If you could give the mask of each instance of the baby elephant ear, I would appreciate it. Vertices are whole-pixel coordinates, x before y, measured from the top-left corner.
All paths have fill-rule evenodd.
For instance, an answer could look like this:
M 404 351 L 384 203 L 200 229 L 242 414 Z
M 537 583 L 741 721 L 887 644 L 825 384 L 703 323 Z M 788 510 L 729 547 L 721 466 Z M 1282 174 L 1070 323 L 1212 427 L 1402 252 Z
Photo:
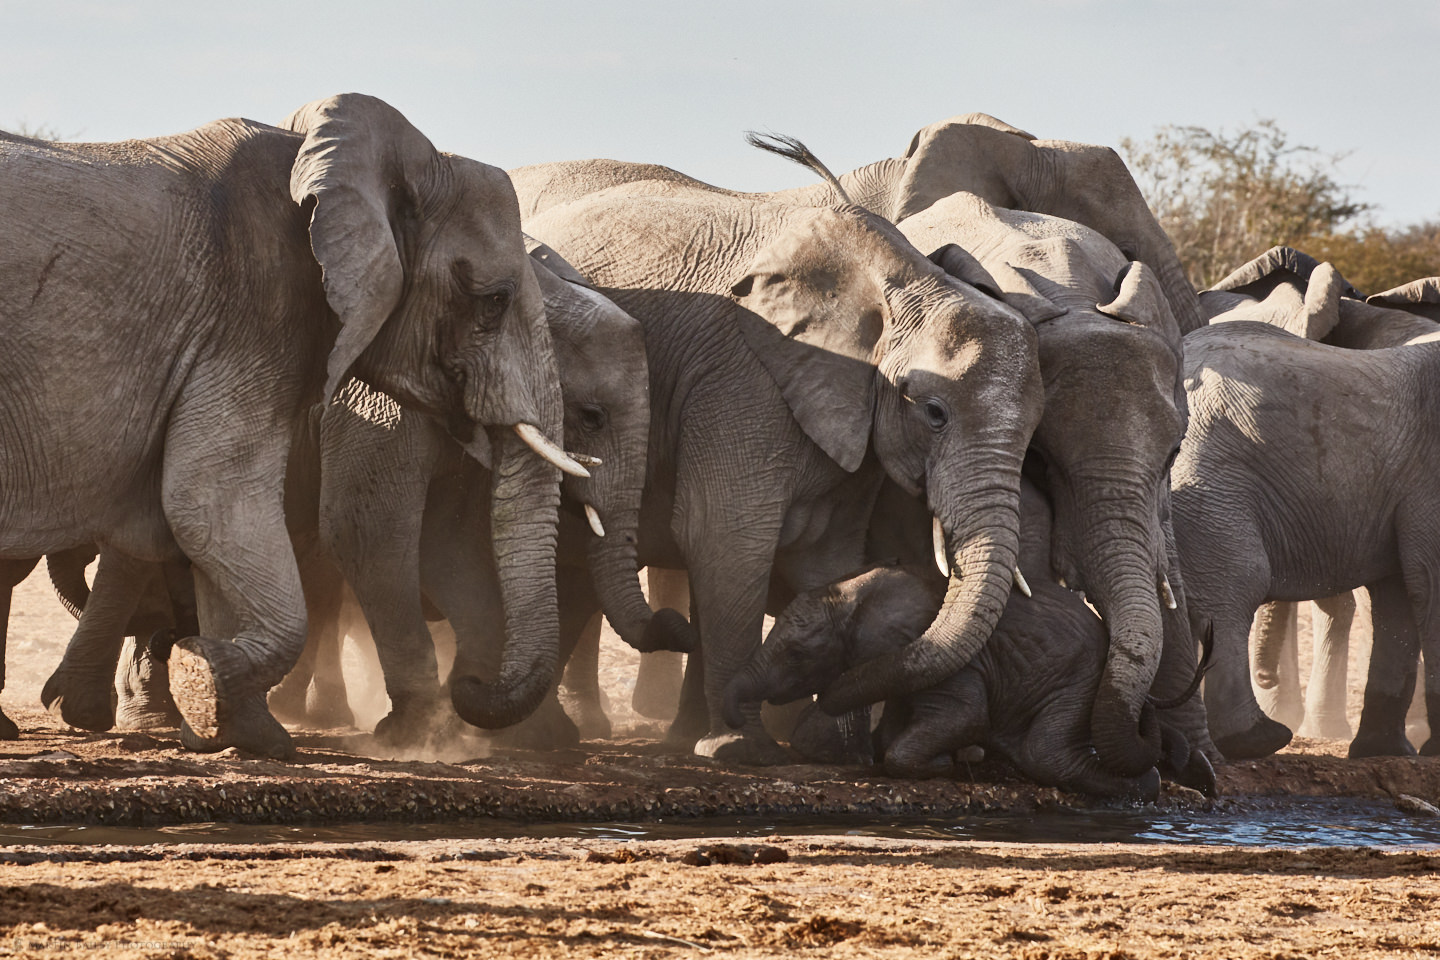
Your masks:
M 1096 305 L 1098 311 L 1113 318 L 1138 325 L 1153 328 L 1168 335 L 1178 344 L 1180 337 L 1178 325 L 1171 312 L 1163 290 L 1154 271 L 1142 262 L 1132 260 L 1118 274 L 1115 283 L 1116 295 L 1110 302 Z
M 430 142 L 395 109 L 375 98 L 358 94 L 344 94 L 307 104 L 287 117 L 280 126 L 305 135 L 291 172 L 290 192 L 297 205 L 315 201 L 310 226 L 312 250 L 322 269 L 326 298 L 343 325 L 327 362 L 326 403 L 332 398 L 349 370 L 401 301 L 404 273 L 391 220 L 391 211 L 413 207 L 419 189 L 433 174 L 441 159 Z
M 966 250 L 953 243 L 948 243 L 929 254 L 929 259 L 946 272 L 993 298 L 1003 302 L 1020 312 L 1033 325 L 1063 315 L 1068 309 L 1056 304 L 1039 292 L 1025 276 L 1007 265 L 1002 266 L 1004 282 L 1000 281 Z

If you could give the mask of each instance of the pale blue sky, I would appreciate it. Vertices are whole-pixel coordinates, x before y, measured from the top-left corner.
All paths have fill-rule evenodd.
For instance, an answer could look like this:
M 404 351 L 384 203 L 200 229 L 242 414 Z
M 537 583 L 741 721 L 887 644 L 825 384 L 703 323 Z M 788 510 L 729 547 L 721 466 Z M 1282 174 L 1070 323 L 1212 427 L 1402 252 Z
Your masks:
M 1272 117 L 1297 141 L 1349 154 L 1343 176 L 1387 223 L 1440 217 L 1440 113 L 1440 2 L 1384 0 L 1369 3 L 1279 0 L 1207 3 L 1124 0 L 945 2 L 902 0 L 830 3 L 541 0 L 535 3 L 258 0 L 221 5 L 140 0 L 0 2 L 0 125 L 41 124 L 90 140 L 173 133 L 225 115 L 275 122 L 304 102 L 348 89 L 379 95 L 405 112 L 440 147 L 503 166 L 597 156 L 668 164 L 707 181 L 740 189 L 782 188 L 808 182 L 807 173 L 743 145 L 742 130 L 771 129 L 799 136 L 837 171 L 903 152 L 916 128 L 957 113 L 984 110 L 1043 137 L 1115 144 L 1125 135 L 1141 140 L 1166 123 L 1230 127 Z

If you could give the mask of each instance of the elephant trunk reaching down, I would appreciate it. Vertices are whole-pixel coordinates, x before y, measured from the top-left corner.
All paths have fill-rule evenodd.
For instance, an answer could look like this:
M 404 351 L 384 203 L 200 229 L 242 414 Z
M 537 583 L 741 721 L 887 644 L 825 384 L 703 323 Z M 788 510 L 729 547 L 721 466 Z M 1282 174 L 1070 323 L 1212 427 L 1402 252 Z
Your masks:
M 688 653 L 698 649 L 698 639 L 689 621 L 674 609 L 652 610 L 640 586 L 637 559 L 637 539 L 633 532 L 638 528 L 638 494 L 634 508 L 606 518 L 606 534 L 590 541 L 588 556 L 591 578 L 605 616 L 617 634 L 631 647 L 642 652 L 669 650 Z
M 534 454 L 513 431 L 493 428 L 488 431 L 494 453 L 492 522 L 494 550 L 505 611 L 506 642 L 498 677 L 492 680 L 457 671 L 450 694 L 457 714 L 468 723 L 491 730 L 523 721 L 539 704 L 554 684 L 558 660 L 558 619 L 554 563 L 559 496 L 558 472 L 552 465 Z
M 1160 661 L 1163 631 L 1161 607 L 1166 589 L 1164 539 L 1147 519 L 1155 514 L 1125 506 L 1135 497 L 1119 497 L 1107 486 L 1110 495 L 1100 491 L 1077 506 L 1083 519 L 1080 549 L 1087 558 L 1086 569 L 1096 572 L 1083 584 L 1089 598 L 1106 622 L 1110 646 L 1092 714 L 1092 741 L 1103 763 L 1114 773 L 1133 777 L 1155 765 L 1160 755 L 1160 739 L 1153 712 L 1143 709 Z M 1094 489 L 1083 483 L 1079 489 Z
M 1020 470 L 1025 442 L 990 445 L 988 455 L 979 451 L 968 456 L 959 470 L 932 471 L 928 484 L 929 502 L 943 529 L 951 574 L 940 611 L 926 631 L 897 655 L 865 663 L 841 676 L 820 698 L 820 706 L 834 716 L 860 706 L 929 687 L 965 667 L 990 636 L 1005 607 L 1015 575 L 1018 554 Z

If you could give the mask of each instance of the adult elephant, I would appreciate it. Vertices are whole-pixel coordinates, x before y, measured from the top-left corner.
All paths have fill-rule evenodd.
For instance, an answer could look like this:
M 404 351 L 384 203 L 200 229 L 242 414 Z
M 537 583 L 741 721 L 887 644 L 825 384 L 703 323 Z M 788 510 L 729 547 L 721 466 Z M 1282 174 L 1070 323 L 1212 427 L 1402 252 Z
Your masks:
M 1084 224 L 1113 242 L 1128 260 L 1144 262 L 1155 271 L 1182 335 L 1204 325 L 1198 302 L 1168 235 L 1162 229 L 1120 156 L 1109 147 L 1056 140 L 1043 140 L 983 113 L 969 113 L 932 124 L 917 132 L 902 155 L 866 165 L 838 177 L 844 192 L 855 203 L 895 223 L 916 214 L 945 197 L 960 191 L 972 193 L 999 207 L 1043 213 Z M 623 182 L 652 181 L 683 189 L 719 189 L 659 165 L 591 160 L 560 164 L 546 164 L 510 170 L 522 200 L 522 215 L 528 219 L 548 208 Z M 835 193 L 824 183 L 749 197 L 821 206 L 834 202 Z
M 900 656 L 850 672 L 843 680 L 846 700 L 869 703 L 897 688 L 922 688 L 967 661 L 992 632 L 1009 592 L 1017 562 L 1019 470 L 1041 403 L 1034 331 L 1021 313 L 936 267 L 880 217 L 857 207 L 815 208 L 728 195 L 714 190 L 645 181 L 612 188 L 532 217 L 526 230 L 556 249 L 643 325 L 649 359 L 652 413 L 646 494 L 641 517 L 640 562 L 688 572 L 701 645 L 707 716 L 697 753 L 762 761 L 779 755 L 752 710 L 739 734 L 722 717 L 725 685 L 758 645 L 773 575 L 778 597 L 820 585 L 860 565 L 868 514 L 883 469 L 910 491 L 924 490 L 955 570 L 943 606 L 925 633 Z
M 1135 777 L 1158 761 L 1161 734 L 1145 704 L 1152 693 L 1167 701 L 1184 692 L 1195 672 L 1195 646 L 1182 613 L 1183 591 L 1170 523 L 1168 469 L 1185 432 L 1186 412 L 1180 332 L 1154 270 L 1127 257 L 1099 232 L 1058 217 L 1000 208 L 973 194 L 957 192 L 899 223 L 900 232 L 961 278 L 980 265 L 1009 299 L 1028 302 L 1036 323 L 1046 405 L 1031 445 L 1028 470 L 1055 503 L 1049 566 L 1060 582 L 1084 593 L 1105 620 L 1110 648 L 1095 696 L 1091 737 L 1103 761 L 1117 774 Z M 1187 703 L 1171 718 L 1198 748 L 1213 753 L 1199 703 Z
M 351 372 L 446 420 L 473 448 L 490 428 L 502 478 L 494 494 L 514 523 L 505 537 L 508 602 L 529 613 L 526 629 L 547 635 L 556 629 L 552 566 L 558 479 L 553 465 L 530 454 L 514 426 L 561 464 L 580 470 L 545 438 L 559 436 L 561 407 L 548 331 L 520 233 L 516 198 L 502 170 L 439 152 L 393 108 L 371 97 L 349 94 L 309 104 L 278 128 L 243 120 L 221 120 L 177 136 L 113 144 L 57 144 L 0 135 L 0 213 L 8 238 L 0 259 L 0 557 L 25 558 L 89 543 L 142 561 L 187 557 L 194 563 L 202 635 L 179 642 L 172 660 L 172 688 L 185 719 L 182 740 L 191 749 L 237 748 L 282 758 L 294 752 L 289 735 L 266 710 L 264 695 L 297 658 L 305 637 L 305 607 L 281 505 L 291 435 L 316 401 L 327 399 Z M 530 664 L 510 663 L 487 698 L 510 710 L 535 686 Z
M 503 538 L 511 520 L 493 509 L 489 491 L 500 478 L 460 448 L 436 420 L 404 409 L 357 382 L 344 393 L 345 402 L 327 408 L 320 425 L 319 545 L 353 590 L 375 641 L 392 707 L 375 731 L 386 742 L 409 744 L 426 741 L 437 723 L 442 689 L 425 609 L 450 621 L 458 639 L 455 666 L 447 685 L 456 714 L 478 727 L 505 727 L 525 719 L 531 710 L 496 715 L 477 710 L 477 679 L 503 669 L 501 658 L 533 664 L 545 695 L 553 690 L 557 664 L 564 661 L 596 598 L 621 637 L 640 649 L 689 649 L 695 642 L 687 620 L 675 611 L 651 612 L 637 578 L 636 543 L 650 421 L 650 402 L 644 338 L 639 323 L 594 289 L 554 251 L 532 241 L 532 269 L 543 296 L 564 399 L 564 438 L 567 445 L 604 466 L 593 478 L 565 477 L 558 568 L 562 626 L 558 648 L 555 635 L 528 637 L 524 624 L 530 612 L 503 601 Z M 336 584 L 310 586 L 319 610 L 337 610 Z M 565 724 L 552 697 L 550 719 Z M 323 612 L 311 628 L 327 630 Z M 299 677 L 301 697 L 308 677 Z
M 1192 423 L 1173 471 L 1175 530 L 1184 559 L 1192 630 L 1214 628 L 1215 662 L 1206 679 L 1205 700 L 1217 744 L 1232 758 L 1226 733 L 1255 724 L 1262 715 L 1251 690 L 1248 639 L 1252 615 L 1262 602 L 1307 600 L 1365 586 L 1370 593 L 1375 637 L 1360 726 L 1350 748 L 1350 756 L 1413 753 L 1404 733 L 1419 647 L 1440 635 L 1432 589 L 1440 564 L 1436 547 L 1440 497 L 1429 480 L 1440 467 L 1440 438 L 1433 416 L 1433 398 L 1440 383 L 1440 345 L 1427 344 L 1368 351 L 1348 350 L 1304 340 L 1268 325 L 1244 321 L 1216 324 L 1186 337 L 1186 373 Z M 1427 699 L 1432 712 L 1440 701 L 1434 681 L 1427 675 Z
M 1202 307 L 1215 323 L 1241 319 L 1264 321 L 1310 339 L 1351 349 L 1370 350 L 1428 342 L 1440 338 L 1440 279 L 1427 278 L 1366 298 L 1330 265 L 1290 247 L 1277 246 L 1241 266 L 1201 295 Z M 1349 631 L 1357 608 L 1354 597 L 1348 592 L 1314 600 L 1312 614 L 1315 642 L 1310 682 L 1302 700 L 1299 682 L 1297 614 L 1294 604 L 1278 602 L 1262 606 L 1255 618 L 1253 663 L 1257 700 L 1267 713 L 1303 735 L 1348 739 L 1352 736 L 1346 706 Z

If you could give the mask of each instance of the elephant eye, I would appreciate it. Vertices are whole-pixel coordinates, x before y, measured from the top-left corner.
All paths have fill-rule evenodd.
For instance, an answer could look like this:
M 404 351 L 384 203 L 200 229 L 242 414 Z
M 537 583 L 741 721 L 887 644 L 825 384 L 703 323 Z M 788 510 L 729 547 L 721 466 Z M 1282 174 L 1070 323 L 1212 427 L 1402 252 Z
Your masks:
M 597 432 L 604 428 L 608 419 L 605 408 L 596 404 L 581 404 L 579 408 L 579 420 L 582 427 L 587 430 Z
M 480 295 L 477 299 L 478 308 L 481 316 L 487 324 L 496 322 L 505 312 L 508 308 L 510 303 L 510 294 L 508 290 L 501 290 Z
M 924 401 L 921 405 L 924 415 L 933 430 L 941 430 L 947 425 L 949 417 L 947 409 L 942 402 L 935 398 L 931 398 Z

